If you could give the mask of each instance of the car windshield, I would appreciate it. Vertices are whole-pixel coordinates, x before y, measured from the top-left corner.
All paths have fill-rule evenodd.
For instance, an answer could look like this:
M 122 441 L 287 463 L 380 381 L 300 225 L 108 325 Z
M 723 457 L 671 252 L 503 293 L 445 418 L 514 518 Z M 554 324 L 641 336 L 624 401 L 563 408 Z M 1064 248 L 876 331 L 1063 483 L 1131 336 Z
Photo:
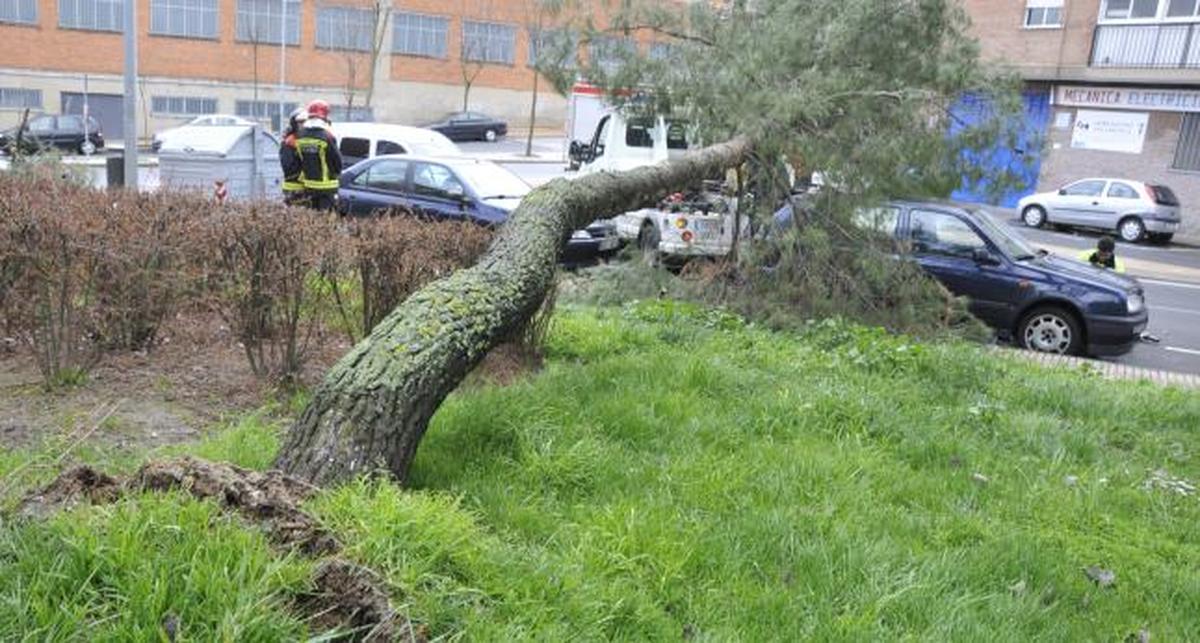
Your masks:
M 472 163 L 455 166 L 456 170 L 462 179 L 470 185 L 481 199 L 498 198 L 522 198 L 531 190 L 530 186 L 516 175 L 500 166 L 489 163 Z
M 1037 256 L 1037 252 L 1026 242 L 1009 231 L 1006 226 L 999 224 L 991 213 L 984 210 L 976 210 L 978 224 L 988 238 L 1003 252 L 1015 260 L 1031 259 Z

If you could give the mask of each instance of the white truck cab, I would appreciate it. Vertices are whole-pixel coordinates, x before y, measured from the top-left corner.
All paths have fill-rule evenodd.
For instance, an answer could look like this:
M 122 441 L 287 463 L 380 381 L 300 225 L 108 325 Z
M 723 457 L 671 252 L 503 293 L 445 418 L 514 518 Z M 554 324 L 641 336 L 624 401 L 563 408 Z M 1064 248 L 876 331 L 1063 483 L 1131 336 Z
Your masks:
M 569 108 L 567 131 L 569 143 L 568 158 L 580 176 L 603 171 L 627 171 L 679 157 L 692 147 L 693 135 L 686 120 L 662 116 L 650 117 L 628 116 L 604 103 L 601 92 L 592 86 L 580 83 L 573 90 Z M 702 194 L 669 200 L 656 207 L 627 212 L 614 218 L 618 234 L 625 241 L 636 241 L 641 249 L 673 257 L 724 256 L 732 247 L 736 200 L 722 195 L 719 187 L 709 185 Z

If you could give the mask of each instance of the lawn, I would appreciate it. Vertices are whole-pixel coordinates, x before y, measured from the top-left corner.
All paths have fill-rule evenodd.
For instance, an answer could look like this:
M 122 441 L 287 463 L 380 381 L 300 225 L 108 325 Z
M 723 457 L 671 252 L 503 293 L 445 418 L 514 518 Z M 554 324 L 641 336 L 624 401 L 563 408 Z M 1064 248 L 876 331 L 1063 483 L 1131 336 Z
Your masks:
M 351 556 L 386 576 L 396 606 L 446 639 L 794 640 L 809 639 L 1120 640 L 1145 628 L 1157 641 L 1200 638 L 1200 496 L 1183 492 L 1200 477 L 1200 394 L 1139 383 L 1108 382 L 1082 371 L 1048 370 L 963 344 L 925 344 L 838 322 L 815 323 L 804 333 L 783 334 L 748 326 L 733 316 L 680 303 L 654 301 L 620 307 L 562 309 L 554 319 L 545 371 L 505 387 L 473 387 L 453 395 L 437 414 L 418 455 L 408 486 L 362 481 L 320 494 L 309 505 L 339 536 Z M 0 525 L 0 639 L 142 639 L 171 613 L 192 640 L 290 640 L 305 629 L 281 604 L 304 584 L 311 563 L 270 553 L 260 536 L 202 503 L 170 495 L 133 497 L 107 507 L 84 507 L 45 522 Z M 266 467 L 280 425 L 250 418 L 185 451 Z M 1115 573 L 1115 583 L 1101 587 L 1084 572 L 1092 565 Z M 1 480 L 28 453 L 0 455 Z

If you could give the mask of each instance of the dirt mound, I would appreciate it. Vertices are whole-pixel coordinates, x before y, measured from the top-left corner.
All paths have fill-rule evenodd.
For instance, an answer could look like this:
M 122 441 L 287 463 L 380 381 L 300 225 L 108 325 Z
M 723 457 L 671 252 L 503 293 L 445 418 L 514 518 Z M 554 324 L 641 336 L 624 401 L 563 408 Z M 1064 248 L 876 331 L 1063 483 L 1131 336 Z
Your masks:
M 99 504 L 113 502 L 128 492 L 181 490 L 198 498 L 211 499 L 266 530 L 275 546 L 316 557 L 339 553 L 341 545 L 317 520 L 298 506 L 319 489 L 277 471 L 256 472 L 225 463 L 215 463 L 189 457 L 147 463 L 125 481 L 84 466 L 70 468 L 44 488 L 26 497 L 18 506 L 17 515 L 27 518 L 43 518 L 86 501 Z M 336 631 L 344 633 L 334 640 L 425 642 L 428 638 L 426 629 L 397 614 L 390 606 L 384 581 L 370 569 L 334 556 L 321 562 L 312 578 L 312 587 L 295 597 L 296 610 L 315 632 Z
M 15 511 L 18 516 L 26 518 L 43 518 L 57 511 L 75 506 L 83 501 L 101 504 L 115 501 L 122 493 L 121 481 L 87 466 L 76 466 L 64 472 L 47 486 L 23 499 Z
M 155 491 L 181 489 L 199 498 L 214 499 L 226 507 L 265 527 L 273 542 L 284 547 L 296 549 L 310 556 L 333 553 L 341 549 L 336 539 L 312 517 L 298 508 L 298 504 L 316 492 L 315 487 L 277 471 L 262 473 L 245 469 L 226 463 L 214 463 L 188 457 L 152 462 L 143 466 L 126 485 L 132 489 Z
M 343 627 L 351 631 L 347 635 L 355 640 L 371 642 L 392 641 L 424 641 L 428 639 L 424 626 L 416 626 L 393 611 L 386 595 L 380 588 L 384 582 L 371 570 L 334 557 L 322 563 L 314 574 L 312 591 L 299 597 L 297 602 L 302 612 L 313 615 L 309 625 L 315 630 L 322 631 Z

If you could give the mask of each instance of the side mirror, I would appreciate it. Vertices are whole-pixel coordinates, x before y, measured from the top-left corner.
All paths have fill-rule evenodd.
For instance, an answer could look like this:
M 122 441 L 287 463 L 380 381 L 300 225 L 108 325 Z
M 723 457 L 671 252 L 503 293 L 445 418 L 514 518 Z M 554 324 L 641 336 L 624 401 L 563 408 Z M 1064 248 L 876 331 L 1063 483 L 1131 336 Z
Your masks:
M 972 258 L 978 265 L 999 265 L 1000 261 L 990 252 L 984 248 L 975 248 L 972 252 Z
M 586 162 L 587 150 L 588 146 L 584 142 L 577 140 L 572 140 L 569 146 L 568 158 L 573 162 L 579 163 Z
M 1064 189 L 1060 189 L 1059 188 L 1058 193 L 1060 196 L 1064 196 L 1067 195 L 1065 188 Z

